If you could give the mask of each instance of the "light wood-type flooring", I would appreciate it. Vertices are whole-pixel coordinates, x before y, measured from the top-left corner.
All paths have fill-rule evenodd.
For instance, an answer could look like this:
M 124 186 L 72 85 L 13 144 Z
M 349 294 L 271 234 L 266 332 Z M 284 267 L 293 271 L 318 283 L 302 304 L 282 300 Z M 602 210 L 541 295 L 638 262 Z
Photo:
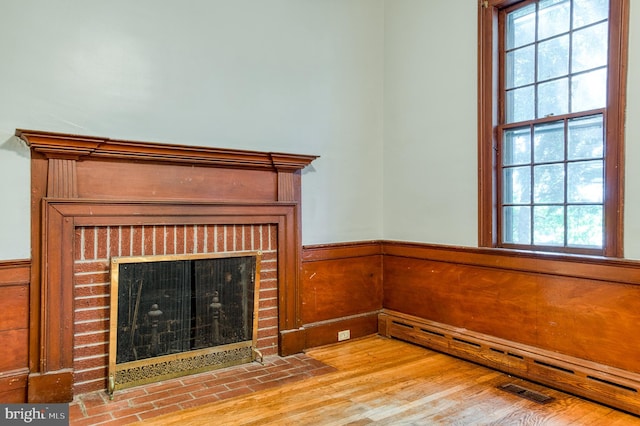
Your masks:
M 153 418 L 143 424 L 169 426 L 224 425 L 485 425 L 640 425 L 640 418 L 554 390 L 515 378 L 481 366 L 406 343 L 377 336 L 373 336 L 308 351 L 308 355 L 337 369 L 333 372 L 238 397 Z M 501 390 L 497 386 L 514 383 L 555 398 L 552 402 L 541 404 Z

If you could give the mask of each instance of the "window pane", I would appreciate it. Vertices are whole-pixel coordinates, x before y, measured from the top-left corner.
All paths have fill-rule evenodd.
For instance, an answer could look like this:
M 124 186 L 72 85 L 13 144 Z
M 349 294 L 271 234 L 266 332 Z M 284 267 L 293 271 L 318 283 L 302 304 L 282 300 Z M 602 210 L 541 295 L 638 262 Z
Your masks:
M 513 90 L 507 92 L 506 107 L 506 119 L 508 123 L 523 121 L 534 119 L 535 114 L 534 103 L 534 91 L 533 86 L 529 86 Z
M 534 166 L 534 203 L 564 203 L 564 164 L 552 164 L 550 165 Z
M 559 80 L 555 80 L 547 83 L 540 84 L 538 88 L 538 117 L 540 118 L 552 115 L 558 115 L 568 113 L 568 78 L 564 78 Z
M 539 18 L 538 39 L 541 40 L 562 33 L 569 31 L 570 27 L 570 0 L 541 0 L 539 4 Z
M 507 243 L 518 244 L 531 244 L 531 226 L 530 207 L 511 206 L 503 208 L 503 241 Z
M 535 126 L 534 131 L 534 163 L 561 161 L 564 161 L 564 121 Z
M 539 43 L 538 52 L 538 81 L 546 80 L 557 77 L 568 75 L 569 55 L 569 35 L 558 37 Z
M 574 0 L 573 16 L 574 20 L 573 26 L 576 28 L 606 19 L 608 18 L 608 6 L 609 0 Z
M 568 160 L 594 158 L 603 158 L 603 115 L 598 115 L 585 118 L 575 119 L 570 120 L 568 126 Z
M 567 212 L 567 237 L 569 246 L 583 246 L 598 248 L 603 247 L 603 238 L 604 234 L 603 221 L 603 209 L 601 205 L 590 205 L 588 206 L 569 206 Z
M 575 73 L 607 65 L 608 43 L 608 26 L 606 22 L 601 24 L 589 27 L 585 29 L 577 31 L 573 34 L 572 45 L 572 72 Z
M 606 104 L 607 86 L 606 88 L 607 78 L 607 69 L 600 69 L 595 71 L 590 72 L 573 77 L 572 82 L 572 100 L 572 112 L 576 112 L 585 111 L 593 109 L 604 108 Z
M 531 162 L 531 151 L 530 132 L 529 128 L 525 128 L 521 129 L 515 129 L 504 131 L 503 161 L 503 165 L 528 164 Z
M 516 48 L 528 44 L 535 42 L 535 5 L 532 4 L 509 14 L 507 18 L 507 40 L 506 44 L 508 49 Z
M 555 245 L 564 246 L 564 209 L 560 206 L 536 206 L 534 209 L 534 244 L 543 245 Z
M 531 174 L 530 167 L 526 166 L 527 167 L 521 167 L 507 168 L 503 169 L 503 190 L 504 198 L 503 203 L 508 204 L 527 204 L 531 202 Z
M 535 51 L 534 46 L 528 46 L 507 53 L 506 74 L 506 86 L 508 89 L 533 83 L 535 78 Z
M 597 160 L 595 161 L 589 161 L 573 163 L 569 163 L 567 169 L 567 196 L 568 202 L 590 202 L 601 203 L 603 200 L 603 193 L 604 189 L 603 182 L 603 160 Z
M 626 24 L 618 20 L 618 9 L 613 15 L 617 22 L 609 22 L 611 0 L 510 0 L 497 2 L 497 10 L 509 10 L 507 14 L 497 13 L 498 27 L 503 29 L 492 45 L 500 56 L 489 55 L 494 63 L 503 64 L 497 88 L 488 78 L 482 80 L 487 88 L 500 89 L 493 100 L 500 115 L 495 123 L 488 123 L 483 134 L 489 137 L 490 124 L 501 131 L 495 156 L 482 167 L 493 167 L 495 174 L 483 178 L 483 188 L 488 188 L 484 181 L 491 180 L 498 195 L 492 198 L 500 204 L 483 203 L 483 213 L 498 222 L 501 243 L 519 247 L 530 245 L 532 249 L 543 249 L 547 246 L 557 246 L 561 251 L 574 252 L 604 253 L 604 228 L 617 223 L 604 215 L 615 214 L 616 209 L 608 204 L 617 201 L 604 190 L 614 189 L 618 194 L 617 181 L 605 182 L 605 177 L 614 176 L 604 171 L 610 168 L 606 155 L 611 148 L 620 156 L 619 146 L 614 138 L 605 145 L 605 135 L 609 134 L 604 119 L 609 101 L 609 88 L 616 87 L 616 93 L 624 93 L 618 62 L 608 64 L 610 47 L 626 56 L 626 46 L 618 37 L 610 38 L 610 30 Z M 493 233 L 482 233 L 483 244 L 493 242 Z M 495 17 L 483 16 L 483 23 L 493 24 Z M 573 251 L 570 247 L 587 249 Z M 606 254 L 614 253 L 607 247 Z

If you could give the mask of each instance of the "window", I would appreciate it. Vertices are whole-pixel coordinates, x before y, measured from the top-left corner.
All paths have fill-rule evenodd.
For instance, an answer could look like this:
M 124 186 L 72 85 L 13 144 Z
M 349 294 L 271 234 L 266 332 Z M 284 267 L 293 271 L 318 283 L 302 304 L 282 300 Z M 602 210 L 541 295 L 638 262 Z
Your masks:
M 577 0 L 495 1 L 481 3 L 479 26 L 479 242 L 484 246 L 622 257 L 622 176 L 624 111 L 626 46 L 628 0 Z

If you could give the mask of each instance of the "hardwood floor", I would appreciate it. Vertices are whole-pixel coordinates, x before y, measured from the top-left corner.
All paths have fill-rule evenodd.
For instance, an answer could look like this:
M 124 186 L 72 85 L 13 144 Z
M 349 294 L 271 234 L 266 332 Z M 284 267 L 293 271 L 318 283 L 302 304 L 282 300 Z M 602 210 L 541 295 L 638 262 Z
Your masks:
M 143 424 L 167 426 L 227 425 L 502 425 L 640 425 L 640 418 L 591 402 L 528 382 L 461 360 L 406 343 L 377 336 L 310 350 L 307 354 L 334 367 L 337 371 L 275 388 L 154 418 Z M 511 382 L 556 399 L 546 404 L 540 404 L 496 388 Z

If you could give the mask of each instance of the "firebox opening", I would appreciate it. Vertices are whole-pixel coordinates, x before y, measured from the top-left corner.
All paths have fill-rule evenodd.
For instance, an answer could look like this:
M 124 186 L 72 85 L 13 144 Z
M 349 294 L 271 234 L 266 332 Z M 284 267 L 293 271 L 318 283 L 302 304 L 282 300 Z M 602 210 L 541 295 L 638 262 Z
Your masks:
M 260 252 L 235 252 L 233 253 L 168 256 L 118 257 L 112 259 L 111 276 L 111 302 L 109 368 L 109 391 L 164 379 L 251 361 L 255 358 L 257 327 Z

